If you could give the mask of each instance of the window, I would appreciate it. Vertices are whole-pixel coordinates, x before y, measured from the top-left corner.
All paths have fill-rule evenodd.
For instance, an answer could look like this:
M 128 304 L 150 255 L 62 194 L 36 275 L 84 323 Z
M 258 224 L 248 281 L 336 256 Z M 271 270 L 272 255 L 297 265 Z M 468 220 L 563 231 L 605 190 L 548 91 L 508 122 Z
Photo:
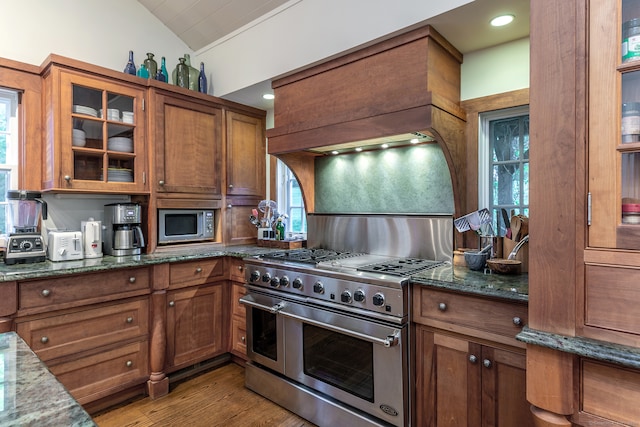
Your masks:
M 278 159 L 277 164 L 277 192 L 278 208 L 279 212 L 287 215 L 286 226 L 286 232 L 295 234 L 302 233 L 306 233 L 307 229 L 306 219 L 306 215 L 300 186 L 297 180 L 289 168 L 282 162 Z
M 479 208 L 487 207 L 492 215 L 494 231 L 499 235 L 505 235 L 505 225 L 500 211 L 505 208 L 510 217 L 511 213 L 529 215 L 529 112 L 527 106 L 513 108 L 485 113 L 480 115 L 479 169 Z
M 14 91 L 0 88 L 0 234 L 6 234 L 10 232 L 9 228 L 8 205 L 6 198 L 7 190 L 17 189 L 18 181 L 18 122 L 18 93 Z

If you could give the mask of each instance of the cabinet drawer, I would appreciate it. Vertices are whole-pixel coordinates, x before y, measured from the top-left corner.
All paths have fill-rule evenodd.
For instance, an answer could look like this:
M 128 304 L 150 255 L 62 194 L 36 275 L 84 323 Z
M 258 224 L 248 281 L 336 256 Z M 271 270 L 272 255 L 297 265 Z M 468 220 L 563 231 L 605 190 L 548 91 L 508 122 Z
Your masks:
M 125 269 L 107 272 L 73 275 L 52 279 L 23 282 L 19 283 L 19 315 L 25 315 L 35 312 L 48 311 L 110 300 L 144 294 L 149 292 L 149 268 L 139 268 L 137 269 Z
M 232 327 L 231 335 L 232 341 L 232 352 L 238 355 L 246 358 L 246 323 L 245 319 L 241 319 L 233 316 L 231 323 Z
M 17 332 L 21 336 L 43 361 L 74 354 L 142 336 L 146 337 L 149 331 L 149 305 L 147 297 L 131 301 L 27 321 L 23 322 L 17 321 Z
M 240 317 L 244 319 L 246 316 L 246 310 L 244 305 L 239 302 L 239 299 L 246 294 L 246 289 L 244 286 L 236 284 L 232 284 L 231 289 L 231 298 L 232 314 Z
M 241 259 L 233 258 L 228 258 L 228 266 L 229 276 L 230 280 L 237 282 L 243 283 L 245 282 L 244 271 L 244 263 Z
M 493 300 L 477 297 L 434 290 L 423 286 L 414 286 L 413 318 L 414 322 L 467 334 L 480 335 L 474 331 L 487 333 L 487 339 L 495 339 L 495 335 L 510 339 L 509 344 L 522 346 L 515 340 L 515 336 L 526 323 L 528 310 L 526 305 Z
M 585 325 L 600 328 L 638 334 L 640 333 L 640 318 L 637 314 L 637 308 L 640 304 L 640 289 L 637 285 L 640 281 L 640 269 L 608 266 L 586 265 L 585 300 Z
M 223 258 L 218 258 L 214 259 L 206 259 L 170 264 L 170 288 L 174 289 L 184 287 L 203 284 L 218 280 L 224 278 L 224 265 Z
M 135 385 L 144 383 L 148 378 L 149 373 L 148 362 L 148 351 L 149 343 L 145 340 L 117 347 L 104 352 L 62 363 L 48 366 L 50 370 L 81 405 L 112 394 L 118 391 Z

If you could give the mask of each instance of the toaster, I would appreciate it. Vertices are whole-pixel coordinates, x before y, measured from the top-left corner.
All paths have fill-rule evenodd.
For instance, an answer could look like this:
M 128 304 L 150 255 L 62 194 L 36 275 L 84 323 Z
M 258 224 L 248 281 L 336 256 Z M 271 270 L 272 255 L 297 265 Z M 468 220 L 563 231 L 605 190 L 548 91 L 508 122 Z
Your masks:
M 83 259 L 83 248 L 82 233 L 79 231 L 50 231 L 48 235 L 47 256 L 50 261 L 63 261 Z

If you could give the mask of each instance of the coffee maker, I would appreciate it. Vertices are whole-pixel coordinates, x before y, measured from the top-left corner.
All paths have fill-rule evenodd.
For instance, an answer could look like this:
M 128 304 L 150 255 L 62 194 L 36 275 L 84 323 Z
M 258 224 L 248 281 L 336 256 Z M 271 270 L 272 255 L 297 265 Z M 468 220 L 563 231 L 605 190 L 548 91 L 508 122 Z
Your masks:
M 44 262 L 46 259 L 46 249 L 45 244 L 38 229 L 42 210 L 42 219 L 47 219 L 47 203 L 41 199 L 41 193 L 36 191 L 20 190 L 9 190 L 6 195 L 10 209 L 10 218 L 13 231 L 9 236 L 4 260 L 6 264 Z
M 104 253 L 108 255 L 118 256 L 137 255 L 141 253 L 141 250 L 145 245 L 141 227 L 141 207 L 137 204 L 131 204 L 116 203 L 104 205 Z

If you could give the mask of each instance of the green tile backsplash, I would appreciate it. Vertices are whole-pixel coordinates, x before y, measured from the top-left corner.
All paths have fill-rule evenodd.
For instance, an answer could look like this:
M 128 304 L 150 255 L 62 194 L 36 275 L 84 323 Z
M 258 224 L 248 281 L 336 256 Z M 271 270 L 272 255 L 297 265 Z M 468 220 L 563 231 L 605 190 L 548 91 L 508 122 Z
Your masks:
M 321 213 L 454 213 L 454 200 L 451 179 L 444 155 L 439 145 L 434 143 L 414 146 L 341 155 L 318 157 L 315 162 L 315 212 Z

